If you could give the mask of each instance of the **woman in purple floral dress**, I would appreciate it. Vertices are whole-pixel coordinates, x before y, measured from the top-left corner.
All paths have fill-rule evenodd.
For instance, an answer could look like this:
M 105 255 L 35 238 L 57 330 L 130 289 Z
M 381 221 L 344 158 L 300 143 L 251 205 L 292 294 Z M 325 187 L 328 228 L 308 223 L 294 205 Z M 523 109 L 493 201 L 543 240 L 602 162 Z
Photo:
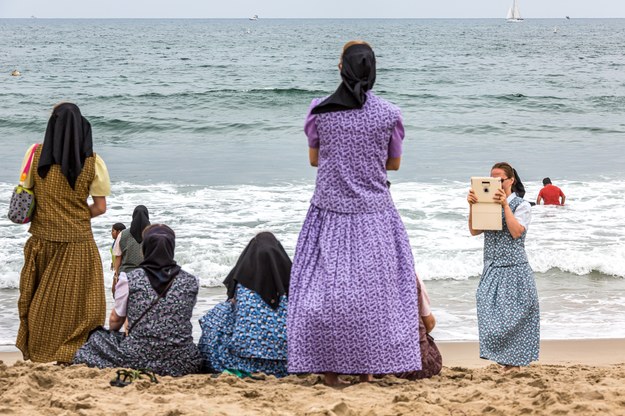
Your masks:
M 397 107 L 373 94 L 371 89 L 375 81 L 375 56 L 370 46 L 364 42 L 350 42 L 345 45 L 339 66 L 343 82 L 334 94 L 324 99 L 314 99 L 305 123 L 311 165 L 318 167 L 315 192 L 297 244 L 291 276 L 287 323 L 288 341 L 288 365 L 290 373 L 324 373 L 326 384 L 339 385 L 338 374 L 359 374 L 361 381 L 370 381 L 373 374 L 399 373 L 422 369 L 419 342 L 419 318 L 414 260 L 405 228 L 392 200 L 387 183 L 387 170 L 399 169 L 404 131 L 400 111 Z

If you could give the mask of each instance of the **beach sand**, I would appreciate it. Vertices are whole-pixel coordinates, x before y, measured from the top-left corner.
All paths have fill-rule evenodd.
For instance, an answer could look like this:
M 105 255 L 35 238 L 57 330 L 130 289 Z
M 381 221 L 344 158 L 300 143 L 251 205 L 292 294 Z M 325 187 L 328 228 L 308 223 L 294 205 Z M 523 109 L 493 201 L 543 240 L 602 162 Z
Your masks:
M 625 340 L 604 340 L 543 341 L 541 349 L 541 361 L 517 373 L 502 374 L 497 366 L 477 358 L 478 343 L 444 343 L 440 345 L 445 365 L 441 374 L 431 379 L 412 382 L 388 376 L 373 383 L 359 384 L 352 378 L 346 378 L 353 384 L 341 389 L 328 388 L 322 384 L 322 377 L 316 375 L 292 376 L 282 379 L 268 377 L 264 380 L 238 379 L 232 376 L 193 375 L 179 378 L 159 377 L 158 385 L 142 379 L 123 389 L 109 386 L 116 370 L 98 370 L 81 366 L 63 367 L 19 361 L 19 353 L 0 353 L 4 364 L 0 364 L 0 415 L 44 414 L 49 415 L 290 415 L 428 415 L 463 416 L 483 414 L 496 415 L 593 415 L 625 415 Z

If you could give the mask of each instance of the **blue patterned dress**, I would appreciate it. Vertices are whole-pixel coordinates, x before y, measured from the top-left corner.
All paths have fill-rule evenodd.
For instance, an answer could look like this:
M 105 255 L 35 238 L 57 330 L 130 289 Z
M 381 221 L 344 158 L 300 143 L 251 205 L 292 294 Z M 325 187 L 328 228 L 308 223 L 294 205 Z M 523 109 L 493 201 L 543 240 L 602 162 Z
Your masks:
M 196 277 L 181 270 L 174 280 L 173 284 L 164 297 L 141 319 L 127 336 L 120 332 L 101 330 L 93 332 L 84 346 L 79 349 L 74 358 L 74 363 L 100 368 L 119 367 L 150 370 L 162 375 L 181 376 L 186 374 L 200 372 L 202 359 L 197 347 L 193 342 L 191 318 L 197 295 L 199 285 Z M 150 283 L 144 270 L 140 268 L 128 273 L 129 293 L 127 311 L 127 317 L 130 327 L 150 305 L 157 295 Z
M 255 373 L 263 373 L 280 377 L 287 375 L 287 351 L 286 328 L 287 296 L 283 295 L 280 299 L 279 307 L 275 310 L 268 306 L 258 294 L 238 283 L 236 290 L 236 302 L 225 301 L 217 305 L 199 320 L 202 331 L 199 347 L 207 369 L 214 372 L 220 372 L 226 369 L 233 369 Z
M 539 358 L 540 322 L 538 297 L 533 272 L 528 262 L 524 245 L 527 230 L 516 241 L 508 230 L 504 215 L 502 231 L 484 231 L 484 268 L 477 292 L 477 310 L 481 358 L 491 360 L 503 365 L 526 366 Z M 522 199 L 516 196 L 509 204 L 514 213 L 521 203 L 527 203 Z

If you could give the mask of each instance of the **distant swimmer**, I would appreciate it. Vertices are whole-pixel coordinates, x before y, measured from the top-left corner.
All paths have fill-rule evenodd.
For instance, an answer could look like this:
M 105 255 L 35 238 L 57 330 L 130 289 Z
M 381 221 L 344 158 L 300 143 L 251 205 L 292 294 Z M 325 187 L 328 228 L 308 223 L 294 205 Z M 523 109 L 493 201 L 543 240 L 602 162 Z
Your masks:
M 21 72 L 16 69 L 11 72 L 11 76 L 21 76 Z
M 544 187 L 540 190 L 535 204 L 540 205 L 541 201 L 544 201 L 544 205 L 564 205 L 566 199 L 565 195 L 560 188 L 552 184 L 551 179 L 547 177 L 543 179 L 543 183 Z

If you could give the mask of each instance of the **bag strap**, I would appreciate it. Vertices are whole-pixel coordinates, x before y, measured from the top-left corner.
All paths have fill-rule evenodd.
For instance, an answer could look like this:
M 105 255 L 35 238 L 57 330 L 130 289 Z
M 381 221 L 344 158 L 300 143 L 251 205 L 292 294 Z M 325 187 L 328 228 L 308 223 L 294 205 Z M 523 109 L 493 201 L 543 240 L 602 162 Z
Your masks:
M 37 142 L 33 147 L 30 153 L 27 163 L 26 163 L 22 172 L 20 178 L 19 184 L 23 186 L 24 182 L 30 171 L 31 166 L 34 156 L 35 152 L 39 145 Z
M 128 336 L 133 328 L 140 322 L 149 311 L 153 309 L 154 306 L 158 303 L 160 299 L 164 297 L 167 292 L 175 279 L 175 277 L 170 280 L 170 281 L 166 287 L 152 302 L 146 310 L 141 314 L 137 320 L 132 323 L 128 328 L 126 332 L 127 337 Z

